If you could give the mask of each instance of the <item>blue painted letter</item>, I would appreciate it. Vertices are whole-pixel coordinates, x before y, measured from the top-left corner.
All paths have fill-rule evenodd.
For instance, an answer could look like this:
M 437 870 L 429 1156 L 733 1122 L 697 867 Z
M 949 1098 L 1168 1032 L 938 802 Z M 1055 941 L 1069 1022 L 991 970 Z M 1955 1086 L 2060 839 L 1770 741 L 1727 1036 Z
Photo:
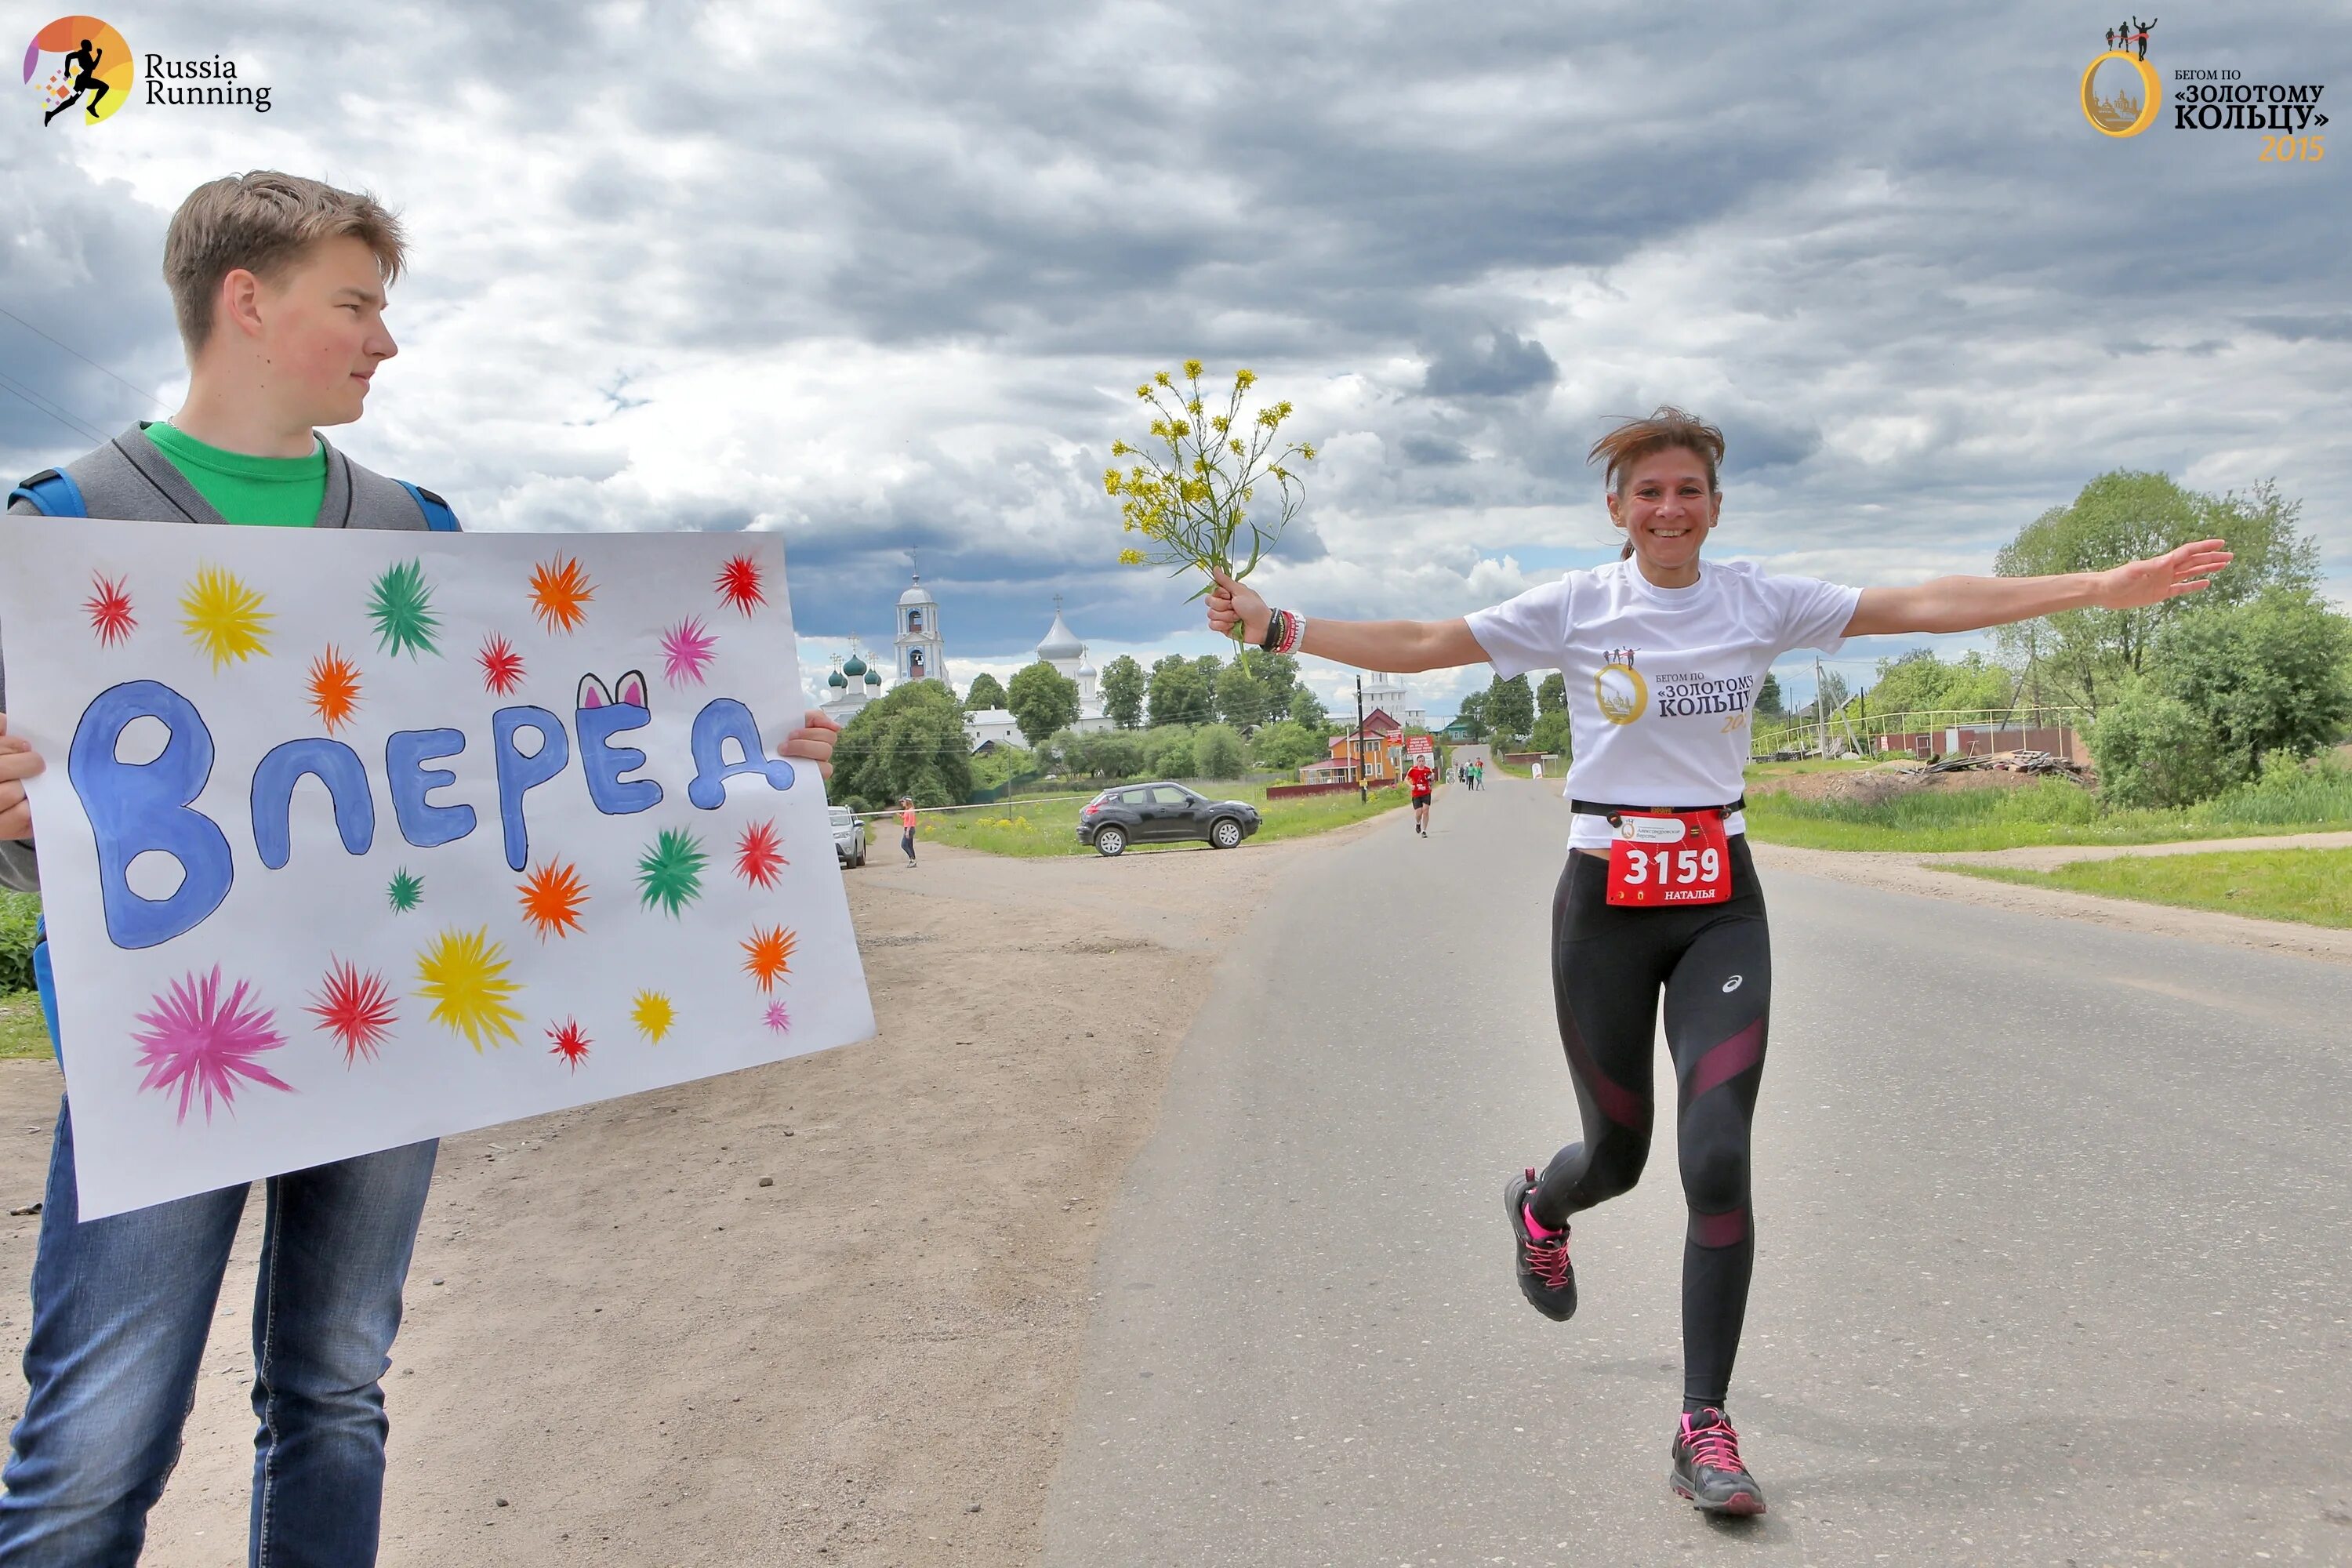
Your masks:
M 251 789 L 252 823 L 257 851 L 264 866 L 274 870 L 285 867 L 290 857 L 290 797 L 295 785 L 304 774 L 315 775 L 328 787 L 341 843 L 349 854 L 364 855 L 372 846 L 374 820 L 372 796 L 362 760 L 349 745 L 329 738 L 312 738 L 283 742 L 266 754 L 254 773 Z
M 430 792 L 455 782 L 452 771 L 423 768 L 424 763 L 463 752 L 466 737 L 455 728 L 394 732 L 386 743 L 386 766 L 396 820 L 404 838 L 416 847 L 432 847 L 467 836 L 476 826 L 476 815 L 470 805 L 436 805 L 425 798 Z
M 697 714 L 692 729 L 690 744 L 696 773 L 687 790 L 691 805 L 705 811 L 716 810 L 726 802 L 726 781 L 738 773 L 760 773 L 774 790 L 788 791 L 796 773 L 791 762 L 765 757 L 755 719 L 742 701 L 722 697 L 707 703 Z M 724 760 L 725 742 L 736 742 L 742 759 L 730 763 Z
M 511 870 L 523 871 L 528 861 L 528 838 L 522 800 L 528 790 L 558 775 L 568 763 L 570 742 L 557 715 L 536 706 L 520 705 L 498 710 L 493 715 L 493 739 L 505 853 Z M 541 747 L 533 755 L 524 756 L 513 742 L 518 730 L 528 727 L 539 733 Z
M 69 745 L 68 775 L 93 830 L 100 864 L 101 903 L 109 938 L 121 948 L 138 949 L 159 945 L 195 927 L 217 909 L 231 889 L 233 867 L 229 844 L 218 826 L 191 805 L 208 780 L 215 748 L 201 715 L 189 700 L 161 682 L 142 680 L 119 684 L 100 694 L 85 711 Z M 132 859 L 151 850 L 173 857 L 184 873 L 179 887 L 164 900 L 147 900 L 130 889 L 127 873 Z M 126 763 L 118 759 L 115 747 L 125 726 L 144 716 L 164 722 L 170 732 L 161 754 L 148 763 Z
M 634 703 L 614 703 L 575 710 L 575 722 L 578 729 L 583 772 L 592 803 L 601 814 L 618 816 L 643 812 L 658 804 L 664 796 L 660 784 L 650 780 L 622 780 L 622 774 L 645 765 L 645 752 L 630 747 L 613 747 L 609 742 L 616 734 L 642 727 L 651 721 L 648 709 Z

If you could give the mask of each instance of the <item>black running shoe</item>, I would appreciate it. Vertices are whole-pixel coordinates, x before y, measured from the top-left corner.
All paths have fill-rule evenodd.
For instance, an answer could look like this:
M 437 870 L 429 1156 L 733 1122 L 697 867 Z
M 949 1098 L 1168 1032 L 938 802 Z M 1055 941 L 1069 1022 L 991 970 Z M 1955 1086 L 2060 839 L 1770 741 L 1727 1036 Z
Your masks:
M 1569 1252 L 1570 1232 L 1565 1226 L 1547 1239 L 1534 1239 L 1528 1227 L 1526 1202 L 1536 1183 L 1537 1171 L 1532 1166 L 1506 1184 L 1506 1209 L 1515 1238 L 1515 1270 L 1521 1292 L 1538 1310 L 1554 1321 L 1565 1321 L 1574 1315 L 1579 1301 Z
M 1761 1515 L 1768 1510 L 1760 1487 L 1744 1468 L 1736 1431 L 1721 1410 L 1709 1406 L 1696 1415 L 1683 1415 L 1672 1449 L 1672 1468 L 1668 1479 L 1671 1490 L 1705 1511 L 1735 1516 Z

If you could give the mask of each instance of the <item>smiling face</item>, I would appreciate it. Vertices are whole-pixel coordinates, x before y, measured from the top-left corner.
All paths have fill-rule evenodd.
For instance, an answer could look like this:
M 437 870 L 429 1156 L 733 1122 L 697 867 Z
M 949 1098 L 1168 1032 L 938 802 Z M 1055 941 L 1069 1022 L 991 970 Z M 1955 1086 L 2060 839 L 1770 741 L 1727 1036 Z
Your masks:
M 383 322 L 384 286 L 375 253 L 358 237 L 339 237 L 320 241 L 274 279 L 265 280 L 239 268 L 222 279 L 225 300 L 215 331 L 245 333 L 265 381 L 265 395 L 291 421 L 313 426 L 347 424 L 360 418 L 374 369 L 399 351 Z
M 1703 542 L 1718 521 L 1723 499 L 1710 479 L 1706 462 L 1696 452 L 1675 447 L 1654 453 L 1632 463 L 1621 477 L 1618 491 L 1606 498 L 1612 520 L 1623 530 L 1649 580 L 1665 584 L 1694 574 Z

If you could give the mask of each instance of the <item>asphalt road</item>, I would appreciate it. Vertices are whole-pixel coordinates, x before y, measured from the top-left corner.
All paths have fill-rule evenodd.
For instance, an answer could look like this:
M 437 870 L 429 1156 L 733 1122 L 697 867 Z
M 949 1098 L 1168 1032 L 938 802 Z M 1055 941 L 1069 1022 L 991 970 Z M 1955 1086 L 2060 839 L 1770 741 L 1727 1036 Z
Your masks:
M 1757 1136 L 1758 1276 L 1730 1406 L 1772 1510 L 1759 1521 L 1714 1522 L 1668 1497 L 1663 1479 L 1680 1388 L 1678 1275 L 1684 1221 L 1667 1123 L 1637 1191 L 1578 1220 L 1579 1317 L 1553 1325 L 1515 1291 L 1499 1189 L 1575 1132 L 1575 1109 L 1550 1015 L 1546 924 L 1568 826 L 1557 790 L 1496 776 L 1483 795 L 1448 788 L 1423 842 L 1402 820 L 1303 864 L 1219 968 L 1150 1145 L 1129 1173 L 1101 1254 L 1087 1365 L 1047 1508 L 1048 1564 L 1493 1564 L 2352 1563 L 2352 1095 L 2347 1088 L 2352 969 L 1780 874 L 1767 879 L 1776 933 L 1776 1005 Z

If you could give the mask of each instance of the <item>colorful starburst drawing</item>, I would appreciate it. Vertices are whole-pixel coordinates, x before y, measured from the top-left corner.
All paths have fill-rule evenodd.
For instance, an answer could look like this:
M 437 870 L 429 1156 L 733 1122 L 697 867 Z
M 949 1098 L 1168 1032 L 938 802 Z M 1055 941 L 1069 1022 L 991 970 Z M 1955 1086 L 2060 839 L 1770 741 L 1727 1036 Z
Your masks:
M 763 1023 L 771 1031 L 780 1033 L 789 1032 L 791 1026 L 791 1018 L 785 1003 L 778 998 L 769 1003 L 763 1014 Z
M 287 1038 L 275 1028 L 273 1011 L 259 1007 L 251 983 L 239 980 L 224 998 L 222 969 L 217 964 L 202 979 L 194 971 L 152 999 L 151 1010 L 136 1016 L 148 1028 L 132 1036 L 141 1047 L 139 1064 L 148 1070 L 140 1088 L 178 1092 L 178 1121 L 184 1123 L 194 1098 L 201 1096 L 207 1122 L 216 1102 L 233 1110 L 236 1094 L 247 1083 L 293 1092 L 292 1088 L 252 1059 L 261 1052 L 284 1047 Z
M 418 992 L 432 1002 L 431 1018 L 456 1033 L 462 1033 L 479 1053 L 487 1037 L 494 1043 L 516 1040 L 514 1026 L 523 1016 L 508 1003 L 521 986 L 506 977 L 509 965 L 500 944 L 491 939 L 486 927 L 473 931 L 444 931 L 417 957 Z
M 666 679 L 674 686 L 703 683 L 706 669 L 715 658 L 716 636 L 709 632 L 700 617 L 693 616 L 663 634 L 661 640 Z
M 702 889 L 700 875 L 708 858 L 698 840 L 680 830 L 664 829 L 637 862 L 641 901 L 647 910 L 657 907 L 676 919 L 685 906 L 698 898 Z
M 545 1032 L 551 1042 L 550 1054 L 561 1057 L 573 1072 L 588 1056 L 593 1043 L 574 1018 L 568 1017 L 562 1025 L 549 1026 Z
M 354 1065 L 361 1057 L 375 1060 L 380 1047 L 389 1037 L 392 1025 L 397 1021 L 393 994 L 380 974 L 362 971 L 347 961 L 334 960 L 308 1008 L 344 1048 L 347 1065 Z
M 723 601 L 747 616 L 765 603 L 762 571 L 750 553 L 740 553 L 724 562 L 715 585 Z
M 432 608 L 432 592 L 424 576 L 420 560 L 412 560 L 388 568 L 377 578 L 372 589 L 368 607 L 382 650 L 389 655 L 439 653 L 436 639 L 440 624 Z
M 763 929 L 755 928 L 751 937 L 740 943 L 746 955 L 742 968 L 756 979 L 763 992 L 772 992 L 777 980 L 789 975 L 791 957 L 796 946 L 796 934 L 779 926 Z
M 668 997 L 662 993 L 648 989 L 638 991 L 633 1002 L 631 1017 L 641 1035 L 651 1044 L 659 1044 L 670 1031 L 676 1017 L 675 1009 Z
M 534 868 L 524 882 L 518 885 L 524 919 L 532 925 L 542 942 L 551 935 L 562 936 L 583 930 L 578 913 L 588 899 L 587 887 L 573 865 L 552 859 Z
M 361 684 L 357 667 L 331 644 L 312 660 L 306 680 L 313 711 L 331 733 L 348 723 L 360 702 Z
M 228 663 L 268 653 L 268 627 L 274 616 L 264 609 L 264 597 L 226 570 L 208 565 L 201 568 L 181 595 L 182 627 L 210 661 L 215 672 Z
M 137 625 L 129 594 L 123 582 L 93 574 L 94 592 L 84 603 L 94 633 L 102 646 L 111 647 L 126 639 Z
M 398 869 L 387 887 L 388 900 L 394 912 L 404 913 L 415 910 L 422 900 L 423 880 L 403 868 Z
M 743 831 L 736 847 L 735 871 L 751 886 L 764 889 L 773 887 L 779 879 L 779 871 L 790 863 L 781 853 L 781 838 L 774 823 L 772 819 L 749 825 Z
M 483 675 L 485 689 L 495 695 L 508 695 L 520 685 L 524 674 L 524 659 L 502 635 L 494 632 L 486 637 L 477 658 Z
M 534 613 L 549 633 L 572 633 L 585 622 L 585 606 L 595 598 L 595 588 L 575 557 L 559 556 L 534 567 L 529 586 Z

